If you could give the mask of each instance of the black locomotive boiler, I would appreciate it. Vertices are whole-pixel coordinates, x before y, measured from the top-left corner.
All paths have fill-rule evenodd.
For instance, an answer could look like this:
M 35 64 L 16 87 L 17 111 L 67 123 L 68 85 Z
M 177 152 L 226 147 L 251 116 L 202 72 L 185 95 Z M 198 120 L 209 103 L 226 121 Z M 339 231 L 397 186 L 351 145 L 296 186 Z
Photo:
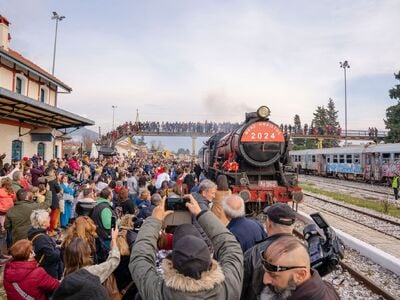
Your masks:
M 223 174 L 227 176 L 233 192 L 238 194 L 246 201 L 246 210 L 255 212 L 259 211 L 267 205 L 277 202 L 289 202 L 293 201 L 300 202 L 303 198 L 303 194 L 298 186 L 297 175 L 284 173 L 285 165 L 289 163 L 289 141 L 277 125 L 269 120 L 270 111 L 267 106 L 261 106 L 256 112 L 246 113 L 245 121 L 230 133 L 217 133 L 208 140 L 200 151 L 199 156 L 200 164 L 208 178 L 215 180 L 218 175 Z

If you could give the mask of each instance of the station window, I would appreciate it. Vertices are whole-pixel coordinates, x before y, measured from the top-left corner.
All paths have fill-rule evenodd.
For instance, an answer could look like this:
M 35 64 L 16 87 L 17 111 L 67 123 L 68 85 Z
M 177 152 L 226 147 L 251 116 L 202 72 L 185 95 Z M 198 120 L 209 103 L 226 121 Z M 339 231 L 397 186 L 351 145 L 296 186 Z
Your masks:
M 384 163 L 388 163 L 390 160 L 390 153 L 382 153 L 382 162 Z
M 338 156 L 337 155 L 333 155 L 333 163 L 338 163 Z
M 46 96 L 46 92 L 42 87 L 40 90 L 40 102 L 45 103 Z
M 345 159 L 344 160 L 344 155 L 340 155 L 339 158 L 339 163 L 344 163 Z
M 39 144 L 38 142 L 37 149 L 37 154 L 43 159 L 44 159 L 45 153 L 45 144 L 41 142 Z
M 394 160 L 399 160 L 400 158 L 400 153 L 394 153 Z
M 15 92 L 22 95 L 26 95 L 26 79 L 23 75 L 19 74 L 15 76 Z
M 356 164 L 360 163 L 360 155 L 358 154 L 354 154 L 354 163 Z
M 15 161 L 20 161 L 22 157 L 22 141 L 18 140 L 14 140 L 13 142 L 12 140 L 12 160 Z
M 16 88 L 16 93 L 21 94 L 22 94 L 22 79 L 18 77 L 16 79 L 16 85 L 15 90 Z
M 347 163 L 351 164 L 352 162 L 352 155 L 351 154 L 347 154 L 346 157 L 346 163 Z
M 58 158 L 59 147 L 60 146 L 56 145 L 54 147 L 54 158 Z

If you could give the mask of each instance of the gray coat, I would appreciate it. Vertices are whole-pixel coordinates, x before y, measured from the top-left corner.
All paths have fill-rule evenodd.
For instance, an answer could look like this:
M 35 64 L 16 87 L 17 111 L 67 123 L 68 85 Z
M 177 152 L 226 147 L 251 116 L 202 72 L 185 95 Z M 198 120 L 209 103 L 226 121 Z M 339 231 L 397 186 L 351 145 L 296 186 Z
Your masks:
M 210 238 L 213 244 L 217 261 L 213 260 L 212 266 L 210 270 L 202 273 L 201 279 L 197 280 L 182 275 L 174 269 L 170 260 L 164 259 L 163 264 L 164 276 L 160 277 L 156 271 L 155 259 L 157 240 L 162 223 L 158 220 L 151 217 L 146 220 L 139 233 L 132 250 L 129 268 L 142 299 L 218 299 L 239 299 L 242 287 L 243 273 L 243 255 L 239 244 L 234 237 L 211 212 L 205 212 L 199 218 L 199 223 Z

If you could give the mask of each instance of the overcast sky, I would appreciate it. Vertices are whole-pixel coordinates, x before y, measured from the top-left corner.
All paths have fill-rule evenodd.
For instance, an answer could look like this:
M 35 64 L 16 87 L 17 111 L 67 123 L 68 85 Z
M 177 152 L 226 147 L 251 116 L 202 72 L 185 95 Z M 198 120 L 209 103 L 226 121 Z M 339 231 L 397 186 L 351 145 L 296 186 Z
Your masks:
M 347 73 L 348 99 L 348 129 L 362 129 L 372 126 L 384 130 L 385 109 L 396 102 L 388 98 L 388 90 L 396 84 L 393 74 L 400 70 L 400 1 L 396 0 L 349 0 L 237 1 L 129 1 L 77 0 L 61 1 L 39 0 L 0 0 L 0 13 L 11 21 L 11 47 L 47 70 L 51 70 L 55 24 L 50 18 L 53 10 L 67 17 L 59 25 L 55 75 L 74 89 L 70 95 L 59 95 L 59 106 L 94 120 L 104 131 L 112 126 L 112 105 L 116 105 L 115 116 L 117 124 L 127 120 L 134 120 L 139 109 L 140 120 L 179 121 L 242 121 L 245 111 L 253 111 L 261 105 L 268 105 L 272 111 L 271 120 L 279 124 L 293 122 L 293 116 L 299 113 L 302 123 L 311 123 L 312 115 L 318 105 L 326 105 L 330 97 L 334 99 L 339 111 L 339 121 L 344 128 L 344 74 L 338 62 L 347 59 L 351 66 Z

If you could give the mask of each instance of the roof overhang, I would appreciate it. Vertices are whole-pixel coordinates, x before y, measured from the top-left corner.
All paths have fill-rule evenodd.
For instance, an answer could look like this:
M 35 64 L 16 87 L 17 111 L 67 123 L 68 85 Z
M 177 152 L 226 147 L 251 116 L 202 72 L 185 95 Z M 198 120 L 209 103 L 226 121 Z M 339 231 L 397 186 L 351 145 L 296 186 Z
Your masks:
M 56 107 L 49 105 L 19 94 L 15 93 L 3 88 L 0 88 L 0 118 L 16 121 L 34 126 L 41 126 L 59 129 L 95 125 L 94 121 L 85 118 Z
M 6 59 L 15 64 L 23 68 L 28 70 L 32 73 L 38 76 L 47 80 L 51 83 L 62 88 L 69 93 L 72 91 L 72 88 L 67 85 L 53 76 L 47 75 L 45 72 L 41 72 L 33 68 L 32 67 L 9 54 L 6 50 L 0 47 L 0 57 L 2 56 Z

